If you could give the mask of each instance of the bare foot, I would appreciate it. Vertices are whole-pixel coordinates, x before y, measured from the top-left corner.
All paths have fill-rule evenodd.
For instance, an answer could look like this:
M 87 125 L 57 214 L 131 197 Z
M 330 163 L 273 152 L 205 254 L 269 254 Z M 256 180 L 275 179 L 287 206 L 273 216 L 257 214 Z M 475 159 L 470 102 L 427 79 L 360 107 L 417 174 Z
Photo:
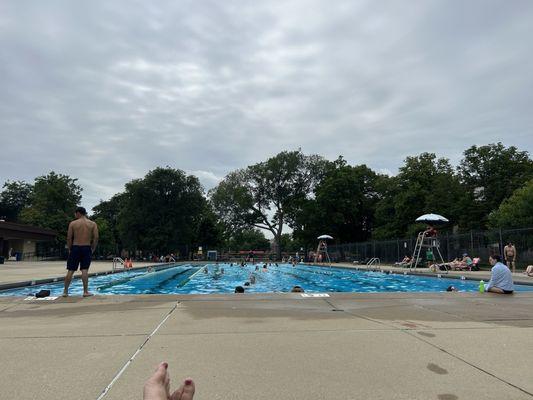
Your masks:
M 67 292 L 63 292 L 62 297 L 68 297 L 68 293 Z
M 170 380 L 168 372 L 168 364 L 164 362 L 157 367 L 155 372 L 146 382 L 144 386 L 143 395 L 143 400 L 192 400 L 195 392 L 195 385 L 191 378 L 187 378 L 181 386 L 170 395 Z
M 85 292 L 87 293 L 83 293 L 83 297 L 88 297 L 93 296 L 95 295 L 89 292 Z

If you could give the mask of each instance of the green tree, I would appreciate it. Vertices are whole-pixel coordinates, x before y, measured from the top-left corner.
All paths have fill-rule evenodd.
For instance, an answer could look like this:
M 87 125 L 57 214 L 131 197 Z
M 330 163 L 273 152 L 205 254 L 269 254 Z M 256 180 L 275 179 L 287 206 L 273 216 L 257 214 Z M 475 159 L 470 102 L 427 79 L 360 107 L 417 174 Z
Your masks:
M 259 229 L 243 229 L 235 232 L 233 236 L 229 239 L 228 244 L 229 249 L 234 251 L 243 250 L 261 250 L 265 251 L 270 249 L 270 242 Z
M 397 176 L 386 179 L 377 185 L 382 189 L 385 182 L 387 186 L 383 192 L 383 196 L 376 206 L 376 228 L 373 233 L 373 238 L 377 239 L 397 237 L 407 235 L 412 235 L 424 227 L 414 221 L 419 216 L 426 213 L 437 213 L 445 216 L 453 223 L 459 219 L 460 211 L 459 205 L 464 194 L 463 188 L 448 159 L 444 158 L 438 158 L 432 153 L 423 153 L 415 157 L 407 157 Z
M 108 229 L 112 238 L 110 238 L 110 243 L 114 243 L 114 248 L 109 252 L 118 255 L 123 248 L 118 227 L 119 215 L 122 209 L 125 196 L 124 193 L 119 193 L 105 201 L 101 200 L 99 204 L 93 207 L 93 212 L 92 219 L 100 221 L 105 221 Z
M 323 178 L 316 186 L 313 198 L 307 200 L 302 206 L 297 216 L 293 236 L 306 244 L 314 244 L 318 235 L 327 233 L 331 235 L 339 242 L 350 242 L 367 240 L 370 236 L 374 218 L 375 205 L 379 197 L 376 186 L 379 176 L 365 165 L 353 166 L 348 165 L 340 156 L 328 169 Z
M 20 219 L 22 222 L 54 230 L 58 233 L 57 241 L 61 244 L 66 243 L 66 235 L 69 222 L 73 219 L 76 206 L 80 204 L 82 188 L 77 183 L 77 179 L 70 178 L 68 175 L 58 174 L 52 171 L 48 175 L 37 177 L 35 180 L 30 198 L 30 205 L 22 210 L 20 214 Z
M 319 156 L 306 156 L 299 151 L 283 152 L 265 161 L 231 173 L 214 189 L 210 193 L 210 197 L 218 215 L 230 232 L 234 233 L 241 229 L 259 228 L 271 232 L 277 245 L 278 251 L 278 257 L 281 257 L 281 249 L 279 245 L 285 224 L 291 225 L 298 208 L 312 191 L 325 169 L 327 162 Z
M 202 214 L 200 222 L 198 225 L 197 238 L 196 243 L 199 245 L 211 247 L 215 248 L 221 245 L 224 241 L 223 234 L 223 228 L 217 219 L 215 214 L 208 203 L 206 206 Z
M 9 221 L 19 221 L 19 215 L 23 208 L 30 204 L 29 203 L 33 188 L 32 185 L 23 181 L 9 181 L 9 180 L 4 183 L 2 192 L 0 194 L 0 217 Z
M 197 237 L 197 227 L 201 220 L 206 201 L 203 195 L 203 190 L 197 178 L 193 176 L 187 176 L 183 171 L 167 167 L 153 169 L 142 179 L 137 179 L 127 183 L 121 202 L 122 207 L 118 217 L 118 228 L 123 245 L 130 250 L 154 251 L 167 253 L 176 251 L 182 245 L 191 246 Z
M 109 223 L 106 219 L 100 218 L 92 218 L 97 223 L 99 234 L 99 238 L 97 250 L 97 253 L 104 256 L 113 255 L 117 255 L 117 247 L 114 235 L 111 227 Z
M 461 180 L 464 185 L 467 196 L 462 204 L 463 211 L 462 226 L 468 228 L 482 228 L 486 226 L 488 215 L 499 207 L 503 200 L 510 196 L 517 189 L 522 187 L 524 183 L 533 178 L 533 162 L 526 151 L 520 151 L 514 146 L 506 147 L 501 143 L 482 146 L 472 146 L 464 152 L 464 156 L 458 168 Z
M 301 256 L 305 255 L 299 251 L 301 251 L 301 249 L 306 247 L 300 239 L 289 233 L 282 234 L 281 243 L 281 247 L 283 252 L 287 252 L 291 253 L 300 252 Z M 316 243 L 316 238 L 315 241 Z
M 504 200 L 497 210 L 493 211 L 489 217 L 489 225 L 493 228 L 512 228 L 533 227 L 533 180 L 531 180 L 522 187 L 516 190 L 508 199 Z

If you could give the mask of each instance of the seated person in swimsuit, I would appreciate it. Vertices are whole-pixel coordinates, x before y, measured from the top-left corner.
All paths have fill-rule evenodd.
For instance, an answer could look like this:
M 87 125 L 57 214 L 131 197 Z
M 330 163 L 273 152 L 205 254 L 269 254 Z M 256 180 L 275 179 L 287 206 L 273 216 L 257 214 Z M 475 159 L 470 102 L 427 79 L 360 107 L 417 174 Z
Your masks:
M 409 255 L 405 255 L 401 262 L 396 262 L 395 265 L 397 265 L 401 266 L 410 264 L 411 260 L 410 256 Z
M 527 265 L 526 271 L 524 273 L 525 275 L 533 277 L 533 265 L 529 265 L 528 267 Z

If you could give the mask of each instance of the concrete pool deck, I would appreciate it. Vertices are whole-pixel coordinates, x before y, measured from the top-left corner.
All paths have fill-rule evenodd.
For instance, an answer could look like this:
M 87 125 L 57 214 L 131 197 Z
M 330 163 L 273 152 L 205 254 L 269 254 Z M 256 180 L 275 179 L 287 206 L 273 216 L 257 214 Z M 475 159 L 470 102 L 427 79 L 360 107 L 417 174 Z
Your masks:
M 143 383 L 159 361 L 169 361 L 172 378 L 175 383 L 190 375 L 197 383 L 197 399 L 268 399 L 277 398 L 300 399 L 316 398 L 323 399 L 532 399 L 531 361 L 533 357 L 533 293 L 524 292 L 510 296 L 472 293 L 396 294 L 332 294 L 327 298 L 304 298 L 300 294 L 181 296 L 100 296 L 86 299 L 77 297 L 52 301 L 26 301 L 20 298 L 0 298 L 0 351 L 4 366 L 0 379 L 2 399 L 97 399 L 131 357 L 143 346 L 103 399 L 140 399 Z
M 167 360 L 174 385 L 187 376 L 193 376 L 197 385 L 196 399 L 334 399 L 533 399 L 532 361 L 533 357 L 533 292 L 522 292 L 510 296 L 473 293 L 332 293 L 322 298 L 304 297 L 300 294 L 158 295 L 73 297 L 51 301 L 25 300 L 21 298 L 0 297 L 0 351 L 3 367 L 0 376 L 0 399 L 97 399 L 132 356 L 137 354 L 102 399 L 142 399 L 142 385 L 158 362 Z

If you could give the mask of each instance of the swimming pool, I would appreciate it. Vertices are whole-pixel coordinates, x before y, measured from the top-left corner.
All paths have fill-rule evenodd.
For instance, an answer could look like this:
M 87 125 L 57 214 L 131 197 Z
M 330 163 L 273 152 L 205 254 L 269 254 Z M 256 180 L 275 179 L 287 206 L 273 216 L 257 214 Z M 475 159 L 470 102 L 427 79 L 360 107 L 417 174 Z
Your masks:
M 451 284 L 459 290 L 469 292 L 478 291 L 478 281 L 428 277 L 416 275 L 391 274 L 342 268 L 329 268 L 304 265 L 292 266 L 288 264 L 272 265 L 265 269 L 260 265 L 248 265 L 243 267 L 229 264 L 208 264 L 204 266 L 185 264 L 150 272 L 145 269 L 91 277 L 89 285 L 92 292 L 102 295 L 150 294 L 199 294 L 232 293 L 236 286 L 243 286 L 248 293 L 289 292 L 293 286 L 298 285 L 309 293 L 341 292 L 443 292 Z M 0 291 L 0 296 L 26 296 L 31 295 L 42 289 L 50 289 L 52 297 L 61 295 L 63 288 L 63 282 Z M 71 295 L 81 295 L 82 291 L 81 280 L 74 280 L 70 289 Z M 533 291 L 533 286 L 515 285 L 515 291 Z M 256 284 L 245 285 L 253 274 Z

